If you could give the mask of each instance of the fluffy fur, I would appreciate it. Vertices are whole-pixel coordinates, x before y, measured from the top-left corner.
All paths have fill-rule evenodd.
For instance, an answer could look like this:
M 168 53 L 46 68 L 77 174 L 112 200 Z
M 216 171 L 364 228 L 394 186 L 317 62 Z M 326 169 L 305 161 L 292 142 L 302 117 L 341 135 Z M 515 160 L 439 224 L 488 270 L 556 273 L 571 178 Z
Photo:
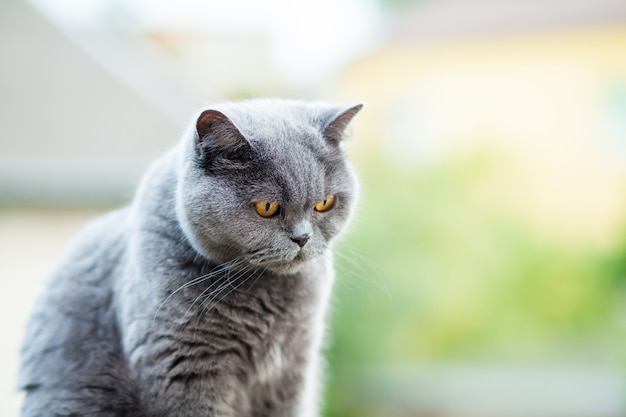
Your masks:
M 200 113 L 177 147 L 153 164 L 145 176 L 131 205 L 94 221 L 85 228 L 54 272 L 46 291 L 36 305 L 23 346 L 20 386 L 26 393 L 22 416 L 245 417 L 317 416 L 320 379 L 320 352 L 325 313 L 333 279 L 331 243 L 347 224 L 357 197 L 357 183 L 340 147 L 345 128 L 362 106 L 344 106 L 276 100 L 256 100 L 217 105 Z M 278 201 L 280 214 L 264 219 L 255 210 L 255 201 Z M 313 210 L 314 205 L 331 195 L 337 196 L 334 207 L 326 213 Z

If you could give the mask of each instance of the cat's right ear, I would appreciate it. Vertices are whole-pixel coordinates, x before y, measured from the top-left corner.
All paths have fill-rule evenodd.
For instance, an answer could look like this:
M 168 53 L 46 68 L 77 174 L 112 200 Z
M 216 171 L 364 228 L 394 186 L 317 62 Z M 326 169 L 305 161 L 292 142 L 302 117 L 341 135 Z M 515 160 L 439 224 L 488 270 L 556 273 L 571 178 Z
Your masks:
M 334 109 L 330 112 L 331 119 L 325 122 L 325 126 L 322 133 L 329 143 L 338 146 L 343 139 L 346 130 L 348 126 L 357 113 L 363 108 L 364 104 L 351 105 L 346 109 L 342 108 Z
M 195 138 L 198 155 L 204 163 L 217 167 L 228 168 L 238 168 L 249 159 L 251 149 L 250 144 L 245 138 L 233 122 L 224 114 L 218 110 L 210 109 L 202 112 L 198 118 L 196 124 L 196 136 Z

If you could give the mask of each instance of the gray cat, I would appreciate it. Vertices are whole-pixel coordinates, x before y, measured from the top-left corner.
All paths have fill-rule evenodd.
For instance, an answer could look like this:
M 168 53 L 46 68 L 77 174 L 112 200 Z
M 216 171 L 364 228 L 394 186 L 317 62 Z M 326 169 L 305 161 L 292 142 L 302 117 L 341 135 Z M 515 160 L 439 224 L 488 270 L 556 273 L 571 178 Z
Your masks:
M 26 393 L 22 416 L 245 417 L 317 416 L 320 385 L 320 352 L 326 311 L 333 278 L 331 244 L 351 217 L 357 193 L 356 179 L 340 147 L 345 128 L 362 107 L 267 99 L 220 104 L 202 112 L 177 147 L 154 163 L 147 172 L 131 205 L 94 221 L 85 228 L 56 270 L 43 297 L 37 302 L 23 346 L 20 386 Z

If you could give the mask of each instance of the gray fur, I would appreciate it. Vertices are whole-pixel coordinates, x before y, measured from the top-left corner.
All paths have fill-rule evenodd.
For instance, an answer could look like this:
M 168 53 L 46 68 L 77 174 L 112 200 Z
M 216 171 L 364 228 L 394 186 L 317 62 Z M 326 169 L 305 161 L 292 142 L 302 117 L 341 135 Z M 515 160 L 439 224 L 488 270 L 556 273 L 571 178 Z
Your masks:
M 357 195 L 356 180 L 339 146 L 347 124 L 361 108 L 277 100 L 256 100 L 215 105 L 198 116 L 177 147 L 153 164 L 145 176 L 131 205 L 91 222 L 79 236 L 54 273 L 46 291 L 36 305 L 23 346 L 20 386 L 26 393 L 22 416 L 245 417 L 317 416 L 320 379 L 320 352 L 326 308 L 333 279 L 331 243 L 348 223 Z M 281 202 L 280 215 L 265 219 L 255 212 L 254 201 L 268 200 Z M 314 205 L 332 193 L 338 197 L 334 208 L 323 214 L 312 209 Z M 309 239 L 301 249 L 294 239 L 304 236 Z

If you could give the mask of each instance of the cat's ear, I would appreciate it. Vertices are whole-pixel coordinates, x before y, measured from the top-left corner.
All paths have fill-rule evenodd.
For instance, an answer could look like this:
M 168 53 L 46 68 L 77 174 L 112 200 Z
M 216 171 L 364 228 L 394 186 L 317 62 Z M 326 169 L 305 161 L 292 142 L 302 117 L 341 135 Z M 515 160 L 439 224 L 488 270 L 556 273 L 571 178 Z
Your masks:
M 338 146 L 343 139 L 348 126 L 357 113 L 363 108 L 364 104 L 359 104 L 346 108 L 342 108 L 334 111 L 329 118 L 325 121 L 325 125 L 323 129 L 323 134 L 327 141 L 333 145 Z
M 205 163 L 220 164 L 226 167 L 236 168 L 249 159 L 251 148 L 250 144 L 233 122 L 224 114 L 218 110 L 210 109 L 202 112 L 198 118 L 196 124 L 196 148 L 201 158 Z

